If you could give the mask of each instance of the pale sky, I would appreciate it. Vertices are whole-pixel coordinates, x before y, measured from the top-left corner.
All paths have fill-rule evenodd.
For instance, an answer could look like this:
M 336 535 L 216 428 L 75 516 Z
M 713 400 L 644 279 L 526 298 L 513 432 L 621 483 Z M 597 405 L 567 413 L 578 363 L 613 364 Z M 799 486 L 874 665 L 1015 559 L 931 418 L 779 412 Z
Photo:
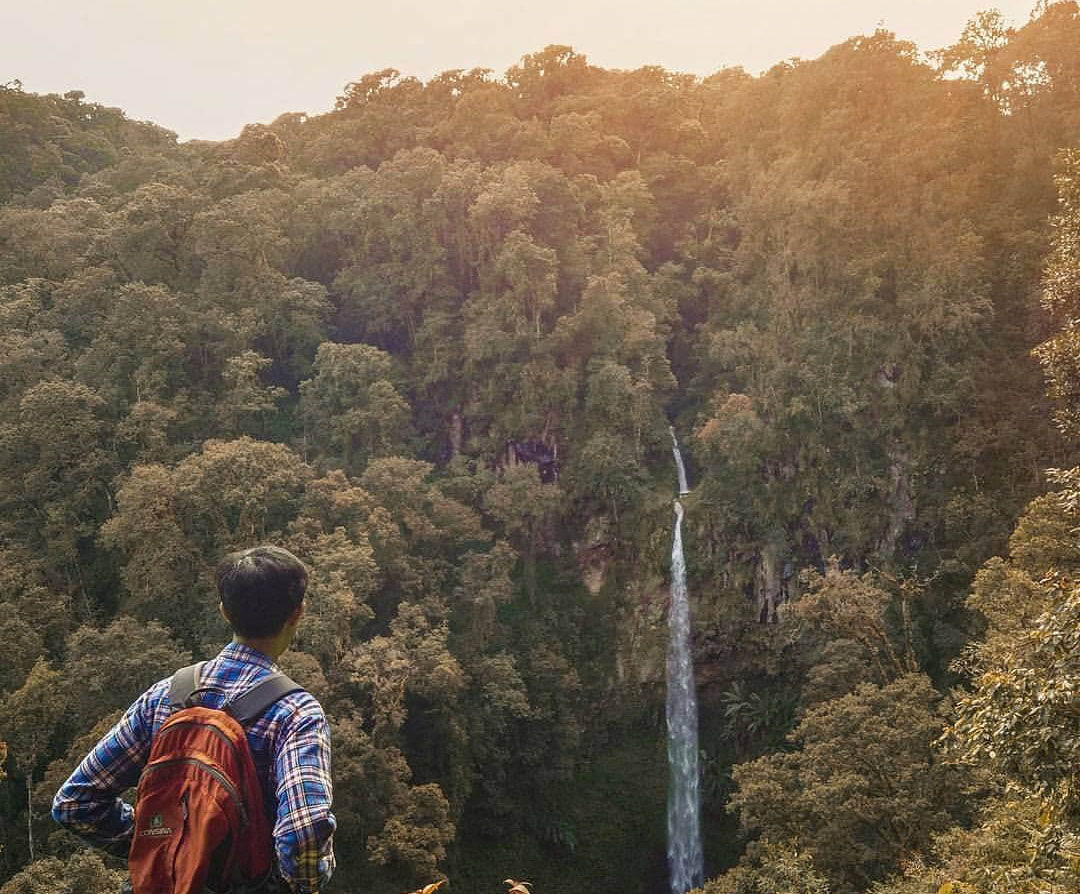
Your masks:
M 953 43 L 974 13 L 995 6 L 1015 25 L 1026 23 L 1035 0 L 666 0 L 643 4 L 640 0 L 352 0 L 35 0 L 0 0 L 0 84 L 19 78 L 27 91 L 44 93 L 83 89 L 88 100 L 122 108 L 131 118 L 148 119 L 177 132 L 181 138 L 223 139 L 235 136 L 246 123 L 269 122 L 283 112 L 319 113 L 328 110 L 347 82 L 388 66 L 423 79 L 448 69 L 486 67 L 500 75 L 523 56 L 551 44 L 569 44 L 598 66 L 623 69 L 655 63 L 671 70 L 707 75 L 727 65 L 741 65 L 754 75 L 790 57 L 815 58 L 832 45 L 882 25 L 927 50 Z

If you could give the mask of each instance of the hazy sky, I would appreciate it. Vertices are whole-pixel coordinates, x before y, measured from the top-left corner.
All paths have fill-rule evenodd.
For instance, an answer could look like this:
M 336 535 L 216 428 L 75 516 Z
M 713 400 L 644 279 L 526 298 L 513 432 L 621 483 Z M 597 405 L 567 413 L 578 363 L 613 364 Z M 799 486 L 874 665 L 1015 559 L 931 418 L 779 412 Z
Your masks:
M 424 79 L 447 69 L 488 67 L 501 74 L 521 57 L 552 43 L 567 44 L 603 67 L 632 68 L 648 64 L 705 75 L 727 65 L 741 65 L 754 74 L 789 57 L 815 58 L 832 45 L 854 35 L 870 33 L 880 24 L 927 50 L 953 43 L 974 12 L 995 6 L 1017 25 L 1026 22 L 1035 0 L 665 0 L 645 4 L 637 0 L 382 0 L 298 0 L 0 0 L 0 84 L 17 78 L 34 93 L 83 89 L 89 100 L 123 108 L 131 117 L 152 120 L 188 138 L 222 139 L 236 135 L 245 123 L 267 122 L 286 111 L 317 113 L 329 109 L 347 82 L 388 66 Z

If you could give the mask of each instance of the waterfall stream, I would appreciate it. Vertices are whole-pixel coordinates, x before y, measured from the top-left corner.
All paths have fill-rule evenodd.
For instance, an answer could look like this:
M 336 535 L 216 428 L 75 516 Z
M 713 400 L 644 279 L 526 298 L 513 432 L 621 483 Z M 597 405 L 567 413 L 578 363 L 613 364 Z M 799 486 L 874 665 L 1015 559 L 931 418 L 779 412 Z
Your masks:
M 679 491 L 680 496 L 687 495 L 689 491 L 684 463 L 679 446 L 675 431 L 673 426 L 669 426 L 669 432 L 672 439 L 673 447 L 673 453 L 676 465 L 678 475 Z
M 700 827 L 700 812 L 697 702 L 690 643 L 690 622 L 685 560 L 682 545 L 683 508 L 676 499 L 671 570 L 671 597 L 669 613 L 669 643 L 667 657 L 667 705 L 668 755 L 670 776 L 668 802 L 668 859 L 672 894 L 681 894 L 702 884 L 704 879 L 704 864 Z M 680 495 L 688 493 L 685 471 L 675 432 L 672 428 L 673 449 L 679 476 Z

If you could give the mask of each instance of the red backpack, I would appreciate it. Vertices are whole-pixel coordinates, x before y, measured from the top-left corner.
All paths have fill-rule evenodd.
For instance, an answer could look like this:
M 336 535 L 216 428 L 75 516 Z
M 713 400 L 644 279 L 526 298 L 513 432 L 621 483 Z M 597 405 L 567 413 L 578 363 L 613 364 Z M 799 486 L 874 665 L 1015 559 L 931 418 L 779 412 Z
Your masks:
M 192 699 L 199 687 L 201 663 L 179 670 L 172 678 L 169 696 L 172 713 L 156 734 L 138 784 L 133 837 L 127 862 L 134 894 L 202 894 L 205 890 L 237 892 L 257 890 L 269 877 L 273 863 L 271 830 L 260 785 L 244 729 L 280 698 L 302 688 L 281 673 L 272 673 L 218 710 L 193 704 Z

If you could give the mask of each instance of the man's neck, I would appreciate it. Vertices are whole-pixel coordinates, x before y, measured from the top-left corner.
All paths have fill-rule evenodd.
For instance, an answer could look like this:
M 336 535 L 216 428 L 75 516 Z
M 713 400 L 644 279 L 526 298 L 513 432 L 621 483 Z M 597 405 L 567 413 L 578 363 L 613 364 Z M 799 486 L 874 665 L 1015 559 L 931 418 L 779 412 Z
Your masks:
M 247 638 L 234 634 L 233 641 L 262 653 L 274 663 L 287 650 L 289 643 L 280 641 L 279 637 L 269 638 Z

